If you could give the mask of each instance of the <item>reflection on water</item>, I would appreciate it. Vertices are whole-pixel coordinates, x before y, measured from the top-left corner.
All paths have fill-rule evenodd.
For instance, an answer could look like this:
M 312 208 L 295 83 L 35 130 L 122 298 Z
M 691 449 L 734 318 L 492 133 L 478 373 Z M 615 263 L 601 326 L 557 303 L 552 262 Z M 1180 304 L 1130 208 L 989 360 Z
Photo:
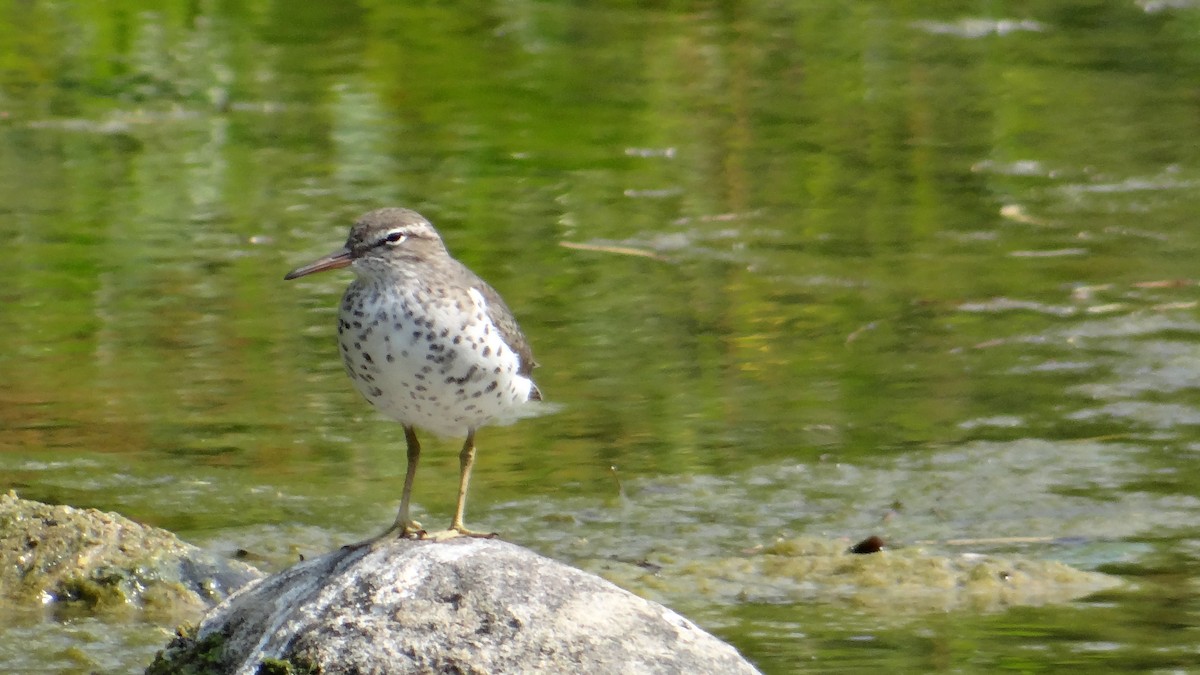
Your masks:
M 341 371 L 333 338 L 336 299 L 348 278 L 312 278 L 284 286 L 282 273 L 329 248 L 359 212 L 399 203 L 430 216 L 456 255 L 502 291 L 536 349 L 539 384 L 559 414 L 481 431 L 471 510 L 477 525 L 581 566 L 644 558 L 668 581 L 762 544 L 803 534 L 855 541 L 867 535 L 953 553 L 949 540 L 1045 537 L 1045 545 L 980 544 L 980 552 L 1024 554 L 1120 574 L 1138 585 L 1091 600 L 986 614 L 914 615 L 779 594 L 703 594 L 634 574 L 622 580 L 694 615 L 771 672 L 840 667 L 955 669 L 1073 665 L 1173 667 L 1192 647 L 1165 626 L 1194 626 L 1194 587 L 1200 322 L 1196 321 L 1194 107 L 1197 11 L 1186 6 L 1031 4 L 1017 17 L 860 4 L 853 9 L 759 3 L 675 10 L 575 8 L 522 3 L 453 7 L 167 3 L 155 11 L 0 1 L 0 212 L 7 264 L 0 269 L 0 474 L 25 497 L 116 510 L 222 550 L 255 546 L 279 565 L 387 526 L 403 479 L 402 433 L 356 397 Z M 156 639 L 129 625 L 131 653 L 34 618 L 21 621 L 49 663 L 77 645 L 78 670 L 136 668 Z M 415 494 L 418 516 L 443 521 L 453 506 L 457 447 L 431 439 Z M 0 640 L 0 664 L 16 658 L 7 632 Z

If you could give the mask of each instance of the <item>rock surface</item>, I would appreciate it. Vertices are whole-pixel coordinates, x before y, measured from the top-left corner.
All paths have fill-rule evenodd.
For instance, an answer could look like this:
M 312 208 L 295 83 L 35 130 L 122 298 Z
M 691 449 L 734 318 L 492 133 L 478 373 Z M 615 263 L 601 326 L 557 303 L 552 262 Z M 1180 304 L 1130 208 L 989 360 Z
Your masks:
M 629 593 L 602 579 L 501 541 L 464 538 L 441 542 L 387 539 L 353 550 L 343 549 L 300 564 L 237 592 L 205 617 L 195 638 L 178 638 L 147 672 L 212 672 L 253 674 L 264 668 L 269 672 L 371 673 L 502 673 L 523 672 L 652 673 L 756 673 L 756 669 L 731 647 L 665 607 Z M 209 671 L 196 667 L 207 662 Z
M 923 545 L 885 545 L 881 551 L 863 556 L 849 552 L 854 541 L 799 536 L 745 549 L 739 555 L 686 557 L 685 552 L 675 552 L 661 568 L 602 559 L 580 563 L 622 587 L 632 588 L 656 598 L 702 598 L 708 603 L 815 604 L 843 604 L 889 617 L 956 611 L 993 612 L 1016 606 L 1033 606 L 1067 602 L 1126 584 L 1120 577 L 1072 567 L 1061 562 L 1020 556 L 954 552 L 952 548 L 990 544 L 985 540 L 950 545 L 933 542 L 928 551 Z
M 217 557 L 182 541 L 170 532 L 141 524 L 112 513 L 23 500 L 11 491 L 0 496 L 0 599 L 16 605 L 70 605 L 96 612 L 137 609 L 180 618 L 194 617 L 229 595 L 232 591 L 264 574 L 251 566 Z

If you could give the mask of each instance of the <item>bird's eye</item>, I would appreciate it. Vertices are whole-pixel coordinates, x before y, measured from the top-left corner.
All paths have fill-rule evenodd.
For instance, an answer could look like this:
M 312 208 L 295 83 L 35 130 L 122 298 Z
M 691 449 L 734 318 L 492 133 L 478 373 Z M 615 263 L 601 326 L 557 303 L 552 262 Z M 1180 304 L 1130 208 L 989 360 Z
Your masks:
M 393 244 L 393 245 L 402 243 L 407 237 L 407 233 L 401 230 L 390 231 L 386 236 L 385 241 L 389 244 Z

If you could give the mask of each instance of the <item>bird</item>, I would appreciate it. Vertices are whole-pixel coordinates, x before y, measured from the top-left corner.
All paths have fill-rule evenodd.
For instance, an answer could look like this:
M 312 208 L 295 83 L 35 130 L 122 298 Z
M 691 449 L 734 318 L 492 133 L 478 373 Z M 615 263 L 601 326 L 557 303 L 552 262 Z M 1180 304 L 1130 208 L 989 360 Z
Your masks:
M 499 293 L 449 253 L 438 231 L 424 216 L 407 208 L 391 207 L 371 211 L 356 219 L 342 248 L 286 273 L 285 281 L 321 272 L 349 267 L 356 274 L 339 303 L 337 334 L 343 364 L 356 389 L 380 412 L 403 426 L 408 459 L 399 510 L 394 524 L 379 537 L 447 539 L 459 536 L 494 537 L 496 533 L 471 531 L 464 523 L 465 500 L 476 455 L 475 434 L 480 427 L 534 414 L 526 409 L 543 398 L 531 375 L 536 364 L 528 341 Z M 448 530 L 429 533 L 410 517 L 410 502 L 421 451 L 417 428 L 442 436 L 466 435 L 460 454 L 459 486 L 455 511 Z

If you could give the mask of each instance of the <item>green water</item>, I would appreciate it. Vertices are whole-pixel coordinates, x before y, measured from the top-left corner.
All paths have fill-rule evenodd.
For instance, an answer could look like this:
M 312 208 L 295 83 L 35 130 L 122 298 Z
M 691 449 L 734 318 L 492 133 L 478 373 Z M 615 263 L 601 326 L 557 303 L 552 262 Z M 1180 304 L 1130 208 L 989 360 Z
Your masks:
M 909 3 L 502 3 L 0 2 L 0 485 L 29 498 L 118 511 L 222 552 L 245 547 L 279 563 L 377 532 L 392 521 L 403 476 L 403 434 L 355 395 L 335 353 L 334 314 L 346 273 L 282 282 L 284 272 L 339 245 L 355 215 L 386 204 L 416 207 L 440 228 L 451 250 L 503 293 L 535 348 L 538 387 L 562 412 L 482 432 L 467 522 L 568 562 L 621 577 L 730 641 L 766 672 L 1165 670 L 1200 669 L 1200 322 L 1197 315 L 1200 9 L 1180 2 Z M 1127 587 L 1077 601 L 996 609 L 928 608 L 809 594 L 768 579 L 748 593 L 708 589 L 686 576 L 701 566 L 796 534 L 857 540 L 870 534 L 952 556 L 965 550 L 1055 560 L 1124 577 Z M 0 633 L 0 671 L 137 672 L 170 633 L 133 619 L 50 618 L 17 609 Z M 457 470 L 457 441 L 428 439 L 415 497 L 419 520 L 449 522 Z

